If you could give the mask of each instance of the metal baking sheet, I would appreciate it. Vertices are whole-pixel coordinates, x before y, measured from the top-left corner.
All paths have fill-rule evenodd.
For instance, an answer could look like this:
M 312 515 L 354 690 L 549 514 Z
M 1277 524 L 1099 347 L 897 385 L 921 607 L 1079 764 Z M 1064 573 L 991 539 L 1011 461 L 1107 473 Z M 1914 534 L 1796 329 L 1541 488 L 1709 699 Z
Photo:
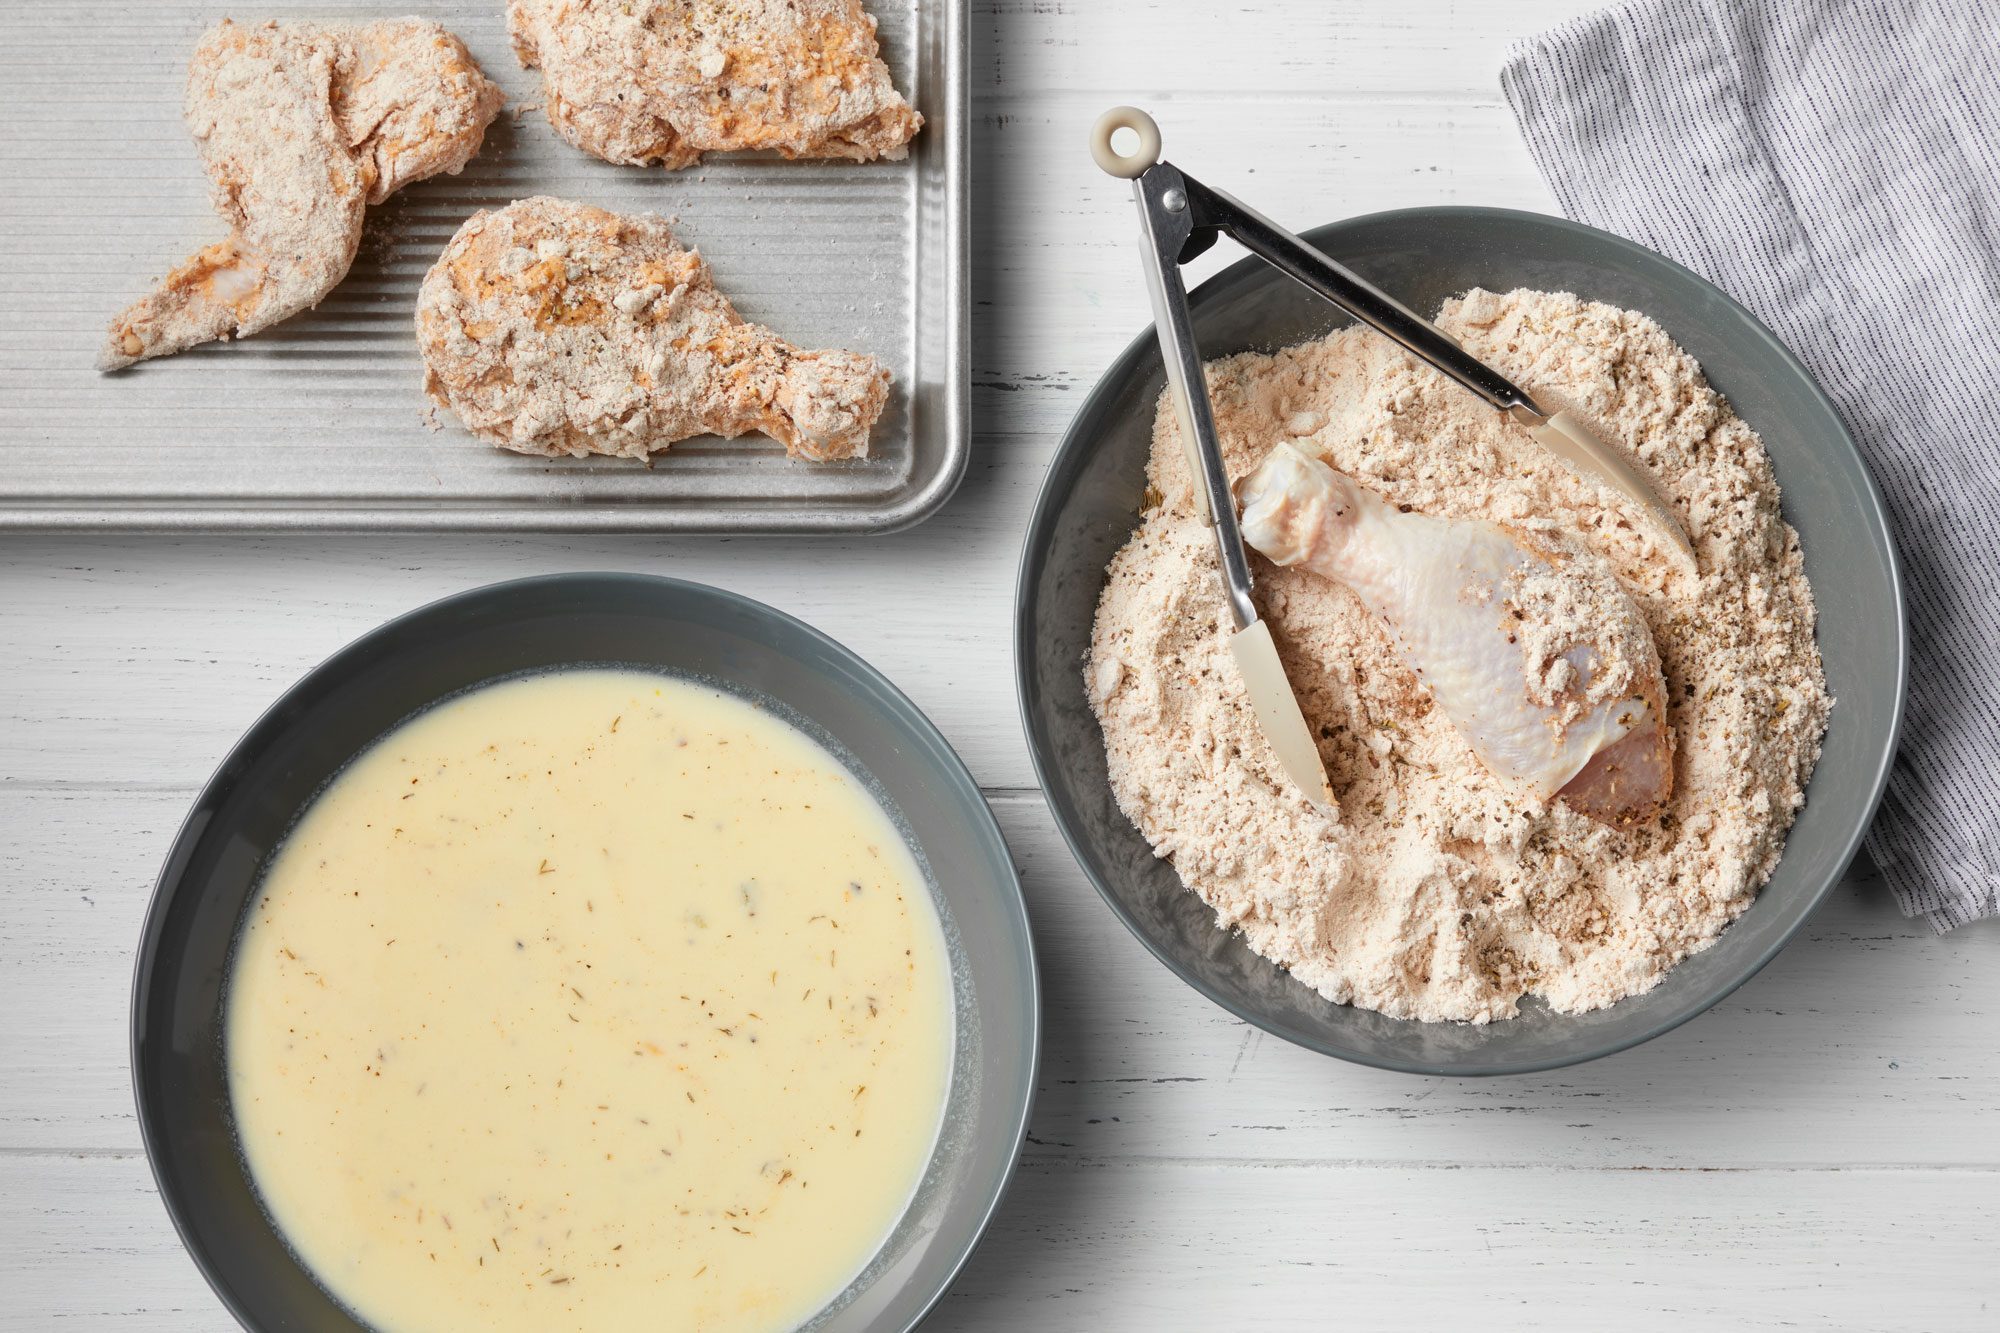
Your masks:
M 503 1 L 268 0 L 247 10 L 209 0 L 101 1 L 14 7 L 0 49 L 0 227 L 0 528 L 58 530 L 282 531 L 883 531 L 917 522 L 949 497 L 968 458 L 967 97 L 965 17 L 956 0 L 869 0 L 896 83 L 927 118 L 906 162 L 859 165 L 729 157 L 676 173 L 603 164 L 557 139 L 540 110 L 540 73 L 520 69 L 507 42 Z M 472 438 L 444 411 L 430 422 L 413 331 L 414 294 L 424 273 L 466 216 L 535 193 L 666 216 L 706 257 L 739 311 L 801 345 L 855 347 L 885 359 L 897 386 L 865 461 L 818 465 L 795 462 L 765 437 L 686 440 L 648 466 L 627 460 L 546 460 L 513 455 Z M 361 254 L 348 278 L 314 310 L 241 343 L 214 344 L 106 377 L 91 365 L 108 320 L 182 258 L 223 233 L 180 111 L 185 63 L 200 34 L 218 18 L 358 20 L 416 11 L 459 33 L 511 100 L 464 173 L 417 183 L 371 212 Z

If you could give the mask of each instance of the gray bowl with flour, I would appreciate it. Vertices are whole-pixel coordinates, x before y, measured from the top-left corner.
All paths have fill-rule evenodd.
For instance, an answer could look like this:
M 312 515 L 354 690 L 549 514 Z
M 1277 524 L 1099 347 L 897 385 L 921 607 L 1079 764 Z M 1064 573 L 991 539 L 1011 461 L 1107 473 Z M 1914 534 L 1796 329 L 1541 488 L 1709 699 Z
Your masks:
M 1707 949 L 1680 963 L 1656 989 L 1588 1014 L 1561 1015 L 1530 999 L 1517 1019 L 1483 1026 L 1414 1023 L 1327 1001 L 1251 951 L 1152 851 L 1112 798 L 1100 729 L 1085 694 L 1084 665 L 1106 564 L 1140 520 L 1154 408 L 1165 382 L 1152 330 L 1142 333 L 1108 371 L 1076 417 L 1051 467 L 1028 530 L 1017 587 L 1016 663 L 1019 700 L 1031 753 L 1057 822 L 1082 868 L 1116 915 L 1169 968 L 1226 1010 L 1298 1045 L 1364 1064 L 1422 1074 L 1483 1075 L 1532 1072 L 1591 1060 L 1649 1040 L 1702 1012 L 1752 977 L 1793 937 L 1849 866 L 1883 794 L 1899 731 L 1907 666 L 1901 577 L 1879 493 L 1832 406 L 1791 354 L 1744 308 L 1689 270 L 1621 238 L 1555 217 L 1486 208 L 1429 208 L 1368 215 L 1304 233 L 1313 244 L 1423 312 L 1470 288 L 1560 290 L 1649 314 L 1701 364 L 1711 383 L 1762 437 L 1783 492 L 1784 517 L 1797 529 L 1819 612 L 1818 637 L 1834 707 L 1820 760 L 1776 871 L 1753 905 Z M 1347 323 L 1346 317 L 1259 261 L 1243 260 L 1192 293 L 1195 326 L 1205 357 L 1288 346 Z

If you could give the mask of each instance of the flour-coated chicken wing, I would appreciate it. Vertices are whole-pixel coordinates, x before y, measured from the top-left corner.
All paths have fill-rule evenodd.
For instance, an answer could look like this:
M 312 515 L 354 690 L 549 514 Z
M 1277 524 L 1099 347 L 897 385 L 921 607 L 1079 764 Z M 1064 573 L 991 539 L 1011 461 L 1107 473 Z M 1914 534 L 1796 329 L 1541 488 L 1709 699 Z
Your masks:
M 507 19 L 522 66 L 544 71 L 547 115 L 555 129 L 574 146 L 614 163 L 682 168 L 699 161 L 705 152 L 768 149 L 790 158 L 899 159 L 923 120 L 896 90 L 879 52 L 875 21 L 857 0 L 509 0 Z
M 249 336 L 315 304 L 346 275 L 360 241 L 364 210 L 413 180 L 461 169 L 477 151 L 485 130 L 505 100 L 455 36 L 432 22 L 404 18 L 356 25 L 241 25 L 225 19 L 202 38 L 190 63 L 184 113 L 213 183 L 214 204 L 231 233 L 174 269 L 154 291 L 115 318 L 98 361 L 107 371 L 219 338 Z
M 421 285 L 416 325 L 430 395 L 480 437 L 515 452 L 552 456 L 609 455 L 642 458 L 690 435 L 767 433 L 796 456 L 818 461 L 865 456 L 870 430 L 887 402 L 890 375 L 874 357 L 849 351 L 800 349 L 761 325 L 745 323 L 718 289 L 702 256 L 678 244 L 665 221 L 653 215 L 625 216 L 581 204 L 539 196 L 475 215 L 461 227 Z

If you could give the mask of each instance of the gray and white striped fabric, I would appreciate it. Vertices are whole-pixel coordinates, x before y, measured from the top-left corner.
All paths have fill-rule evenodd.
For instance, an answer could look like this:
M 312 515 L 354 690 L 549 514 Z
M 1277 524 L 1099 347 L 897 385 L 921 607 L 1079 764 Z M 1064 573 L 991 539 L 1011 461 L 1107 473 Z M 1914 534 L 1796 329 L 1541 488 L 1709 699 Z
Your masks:
M 1867 848 L 1910 915 L 1924 915 L 1939 931 L 2000 912 L 2000 383 L 2000 10 L 1988 0 L 1628 0 L 1512 46 L 1500 79 L 1534 158 L 1568 216 L 1637 240 L 1699 271 L 1746 304 L 1811 368 L 1860 445 L 1891 509 L 1908 587 L 1914 652 L 1902 750 Z

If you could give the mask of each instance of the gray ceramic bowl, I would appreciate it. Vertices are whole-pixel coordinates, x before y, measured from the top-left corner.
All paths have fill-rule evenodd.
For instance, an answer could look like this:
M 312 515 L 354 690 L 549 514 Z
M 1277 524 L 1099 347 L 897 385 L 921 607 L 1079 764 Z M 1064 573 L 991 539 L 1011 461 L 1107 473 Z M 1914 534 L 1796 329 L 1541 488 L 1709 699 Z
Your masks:
M 578 663 L 621 664 L 695 677 L 776 706 L 849 762 L 896 814 L 928 869 L 952 959 L 958 1035 L 943 1132 L 916 1196 L 874 1263 L 808 1327 L 828 1333 L 911 1328 L 945 1291 L 985 1227 L 1013 1170 L 1032 1098 L 1039 1043 L 1039 991 L 1022 895 L 1009 854 L 973 780 L 938 732 L 887 680 L 838 643 L 774 609 L 710 587 L 660 578 L 602 574 L 526 579 L 452 597 L 388 623 L 318 667 L 276 703 L 233 750 L 197 801 L 167 860 L 144 928 L 134 985 L 133 1069 L 140 1122 L 160 1192 L 187 1248 L 236 1318 L 253 1330 L 350 1333 L 360 1327 L 298 1263 L 261 1211 L 239 1154 L 229 1112 L 221 1045 L 222 995 L 231 946 L 268 854 L 318 787 L 374 739 L 440 698 L 492 678 Z
M 1904 618 L 1899 573 L 1879 494 L 1831 406 L 1796 360 L 1740 305 L 1688 270 L 1614 235 L 1548 216 L 1482 208 L 1434 208 L 1369 215 L 1307 232 L 1311 242 L 1422 312 L 1471 287 L 1564 290 L 1650 314 L 1701 363 L 1713 384 L 1763 437 L 1783 490 L 1785 516 L 1798 528 L 1820 615 L 1818 638 L 1836 705 L 1817 771 L 1778 870 L 1755 904 L 1706 951 L 1680 964 L 1657 989 L 1586 1016 L 1557 1016 L 1534 1002 L 1516 1020 L 1484 1026 L 1410 1023 L 1327 1002 L 1255 955 L 1158 859 L 1116 805 L 1108 787 L 1101 734 L 1084 696 L 1083 666 L 1105 565 L 1138 521 L 1155 402 L 1165 383 L 1151 330 L 1136 340 L 1105 375 L 1076 418 L 1048 474 L 1026 538 L 1017 593 L 1016 658 L 1020 703 L 1030 749 L 1054 814 L 1080 864 L 1115 913 L 1159 959 L 1214 1002 L 1280 1037 L 1346 1060 L 1409 1072 L 1472 1075 L 1535 1071 L 1584 1061 L 1646 1041 L 1703 1011 L 1752 976 L 1795 934 L 1850 863 L 1881 797 L 1899 731 L 1905 676 Z M 1198 288 L 1191 302 L 1204 356 L 1291 345 L 1347 322 L 1337 311 L 1260 262 L 1246 259 Z

